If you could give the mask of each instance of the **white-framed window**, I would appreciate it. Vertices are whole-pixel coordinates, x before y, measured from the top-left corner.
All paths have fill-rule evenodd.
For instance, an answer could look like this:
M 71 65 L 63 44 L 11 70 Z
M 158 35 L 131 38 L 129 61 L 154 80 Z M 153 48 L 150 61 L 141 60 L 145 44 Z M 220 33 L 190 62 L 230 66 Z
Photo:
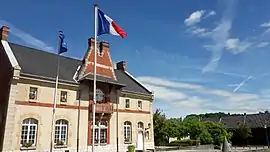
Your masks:
M 138 101 L 138 109 L 140 109 L 141 111 L 142 107 L 142 101 Z
M 130 101 L 131 100 L 127 99 L 125 101 L 125 108 L 130 108 Z
M 65 103 L 67 102 L 67 91 L 61 91 L 60 94 L 60 102 Z
M 37 94 L 38 88 L 34 87 L 30 87 L 29 94 L 29 99 L 32 100 L 36 100 L 37 98 Z
M 24 119 L 22 123 L 21 138 L 21 143 L 20 141 L 21 147 L 31 147 L 36 146 L 37 129 L 38 125 L 38 120 L 37 120 L 33 118 L 26 118 L 28 119 Z
M 124 122 L 124 142 L 132 142 L 132 123 L 128 121 Z
M 67 141 L 68 129 L 68 121 L 63 119 L 60 119 L 56 121 L 55 128 L 55 134 L 54 143 L 57 145 L 67 145 Z
M 95 125 L 95 144 L 106 144 L 107 142 L 108 132 L 107 128 L 108 130 L 108 123 L 105 121 L 99 121 L 101 122 L 96 122 Z

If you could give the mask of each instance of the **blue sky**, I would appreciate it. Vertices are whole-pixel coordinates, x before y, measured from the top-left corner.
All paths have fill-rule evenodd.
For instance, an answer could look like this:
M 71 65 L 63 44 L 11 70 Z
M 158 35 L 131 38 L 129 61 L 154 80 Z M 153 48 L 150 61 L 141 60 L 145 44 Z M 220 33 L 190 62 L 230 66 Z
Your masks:
M 144 1 L 127 1 L 123 0 L 111 1 L 103 1 L 99 0 L 99 7 L 127 32 L 128 36 L 123 39 L 113 36 L 105 35 L 100 38 L 111 43 L 111 55 L 114 62 L 122 60 L 127 61 L 129 71 L 149 88 L 155 92 L 154 108 L 161 108 L 170 117 L 177 117 L 192 113 L 200 113 L 221 111 L 235 113 L 241 112 L 252 113 L 269 109 L 270 99 L 270 67 L 270 43 L 270 19 L 269 0 L 260 0 L 260 2 L 249 0 L 210 0 L 204 1 L 196 0 L 171 0 L 167 2 L 154 0 Z M 11 29 L 10 41 L 52 52 L 57 48 L 57 30 L 62 29 L 65 33 L 69 49 L 65 55 L 81 59 L 87 48 L 87 39 L 93 35 L 93 1 L 89 0 L 77 1 L 67 0 L 62 2 L 50 0 L 36 1 L 37 0 L 20 1 L 10 0 L 1 2 L 2 7 L 0 11 L 0 24 L 7 24 Z

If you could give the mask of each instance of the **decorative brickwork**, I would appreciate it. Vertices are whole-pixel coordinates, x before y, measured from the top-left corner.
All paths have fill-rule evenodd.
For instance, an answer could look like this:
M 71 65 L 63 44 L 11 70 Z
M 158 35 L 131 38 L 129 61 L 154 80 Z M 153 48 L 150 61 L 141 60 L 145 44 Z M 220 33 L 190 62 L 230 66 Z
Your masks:
M 116 80 L 116 76 L 115 76 L 113 64 L 110 55 L 109 48 L 109 44 L 106 42 L 103 41 L 99 43 L 97 42 L 98 49 L 97 50 L 97 74 L 102 76 L 109 77 Z M 94 43 L 95 43 L 93 38 L 90 38 L 88 41 L 89 47 L 88 45 L 88 49 L 84 57 L 84 62 L 79 72 L 79 76 L 82 77 L 90 73 L 93 73 L 94 71 Z

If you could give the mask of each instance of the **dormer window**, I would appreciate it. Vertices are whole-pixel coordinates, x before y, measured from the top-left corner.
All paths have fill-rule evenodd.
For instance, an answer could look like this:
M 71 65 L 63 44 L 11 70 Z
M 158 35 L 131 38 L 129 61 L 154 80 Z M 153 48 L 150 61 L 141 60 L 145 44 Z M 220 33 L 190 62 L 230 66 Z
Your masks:
M 63 103 L 67 102 L 67 91 L 61 91 L 60 102 L 64 102 Z
M 30 87 L 29 95 L 29 99 L 32 100 L 36 100 L 37 98 L 37 88 L 35 87 Z
M 127 99 L 125 101 L 125 108 L 130 108 L 130 101 L 131 100 Z

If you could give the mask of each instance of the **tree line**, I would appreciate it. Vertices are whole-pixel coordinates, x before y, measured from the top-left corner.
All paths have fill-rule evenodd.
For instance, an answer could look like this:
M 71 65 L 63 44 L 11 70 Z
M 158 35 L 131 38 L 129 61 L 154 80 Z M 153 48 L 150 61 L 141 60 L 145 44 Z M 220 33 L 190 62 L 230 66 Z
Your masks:
M 214 144 L 218 145 L 223 142 L 225 136 L 229 141 L 234 133 L 227 129 L 222 123 L 201 121 L 200 122 L 201 118 L 218 117 L 223 116 L 221 117 L 232 115 L 229 113 L 226 114 L 221 112 L 219 113 L 212 113 L 196 115 L 195 114 L 189 115 L 184 119 L 180 118 L 172 118 L 168 119 L 165 114 L 160 109 L 156 109 L 153 115 L 154 127 L 154 136 L 156 145 L 168 145 L 170 136 L 172 138 L 177 138 L 180 142 L 182 138 L 188 137 L 192 140 L 199 141 L 200 144 Z M 239 126 L 239 132 L 244 138 L 250 134 L 250 130 L 245 126 Z M 241 115 L 239 114 L 232 114 L 235 115 Z

